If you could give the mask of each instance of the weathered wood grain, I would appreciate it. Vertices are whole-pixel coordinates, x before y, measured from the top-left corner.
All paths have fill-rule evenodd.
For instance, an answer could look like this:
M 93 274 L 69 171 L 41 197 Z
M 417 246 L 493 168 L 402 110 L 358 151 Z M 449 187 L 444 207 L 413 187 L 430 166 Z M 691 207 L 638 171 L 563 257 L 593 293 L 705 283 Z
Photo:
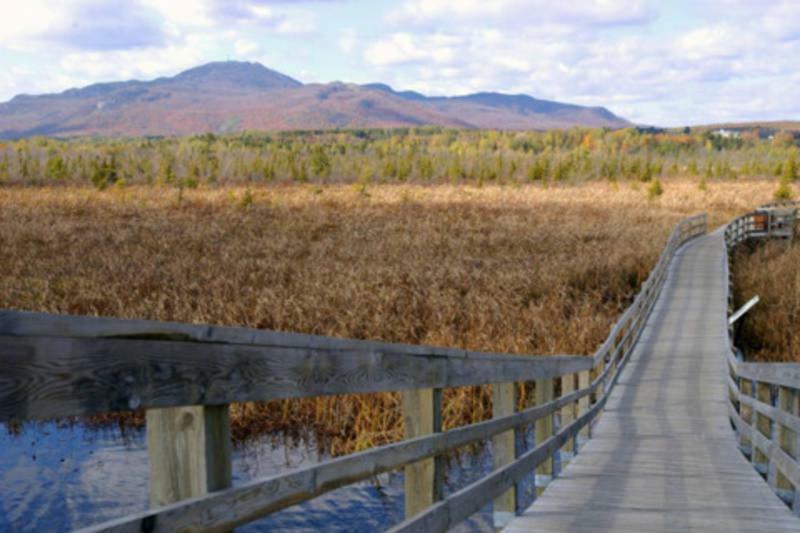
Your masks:
M 546 487 L 554 473 L 554 456 L 550 456 L 536 467 L 536 471 L 535 482 L 537 494 L 540 494 Z M 554 430 L 553 415 L 548 415 L 537 420 L 535 426 L 535 443 L 537 444 L 545 442 L 553 436 Z M 535 382 L 535 400 L 537 405 L 543 405 L 553 400 L 554 391 L 554 384 L 552 379 L 542 379 Z M 605 377 L 601 375 L 600 380 L 604 383 Z
M 792 387 L 800 387 L 800 363 L 766 363 L 738 362 L 737 367 L 737 373 L 740 377 L 756 381 L 778 385 Z
M 461 358 L 503 355 L 486 352 L 478 352 L 452 348 L 344 338 L 250 328 L 130 319 L 42 313 L 23 311 L 5 310 L 0 312 L 0 334 L 18 336 L 103 338 L 116 339 L 161 340 L 308 349 L 339 349 L 369 351 L 374 350 L 403 354 Z
M 585 395 L 578 400 L 577 405 L 577 415 L 578 417 L 587 412 L 590 407 L 590 395 Z M 590 373 L 589 369 L 584 371 L 578 372 L 578 390 L 584 390 L 588 385 L 590 381 Z M 579 435 L 581 438 L 585 439 L 589 437 L 589 423 L 580 430 Z
M 560 421 L 562 426 L 568 425 L 575 420 L 577 412 L 577 403 L 572 403 L 565 406 L 560 412 Z M 576 390 L 576 385 L 577 377 L 574 373 L 561 378 L 560 382 L 562 395 L 566 395 L 571 393 Z M 568 440 L 561 451 L 561 461 L 564 465 L 568 463 L 575 451 L 575 440 Z
M 517 388 L 515 383 L 492 384 L 492 412 L 493 418 L 500 418 L 515 414 L 517 399 Z M 515 432 L 512 430 L 495 435 L 492 439 L 492 456 L 494 470 L 513 462 L 516 458 L 515 449 L 516 445 L 515 438 Z M 495 528 L 502 528 L 514 517 L 516 509 L 516 496 L 515 489 L 513 485 L 509 490 L 503 493 L 494 500 L 493 515 L 493 524 Z
M 147 410 L 146 415 L 149 469 L 150 507 L 157 507 L 185 499 L 201 496 L 207 493 L 228 488 L 231 483 L 231 438 L 228 405 L 218 406 L 190 406 Z
M 458 358 L 409 354 L 378 350 L 294 348 L 157 340 L 0 336 L 0 421 L 91 415 L 106 412 L 188 405 L 218 405 L 235 402 L 353 393 L 396 391 L 420 388 L 443 388 L 555 376 L 578 371 L 588 366 L 592 359 L 580 356 L 552 356 L 533 358 L 510 356 L 469 356 Z
M 414 516 L 430 506 L 442 497 L 443 466 L 441 462 L 432 457 L 412 463 L 406 465 L 404 471 L 404 495 L 405 503 L 404 508 L 406 517 Z M 441 389 L 416 389 L 402 392 L 402 406 L 404 429 L 404 436 L 406 440 L 442 431 L 442 396 Z

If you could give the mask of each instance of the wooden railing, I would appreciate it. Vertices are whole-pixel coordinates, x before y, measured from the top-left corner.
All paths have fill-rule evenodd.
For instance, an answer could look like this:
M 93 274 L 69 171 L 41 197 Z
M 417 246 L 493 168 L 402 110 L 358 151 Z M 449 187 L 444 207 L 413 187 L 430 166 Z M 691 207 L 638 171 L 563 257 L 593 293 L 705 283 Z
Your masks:
M 681 245 L 707 231 L 705 214 L 681 221 L 669 237 L 659 259 L 631 306 L 624 312 L 594 356 L 512 356 L 424 346 L 385 343 L 237 328 L 44 314 L 13 311 L 0 312 L 0 423 L 146 409 L 148 454 L 150 462 L 150 510 L 91 527 L 90 531 L 153 531 L 198 530 L 225 531 L 345 485 L 396 469 L 405 467 L 406 519 L 394 531 L 445 531 L 493 501 L 497 525 L 503 525 L 517 510 L 518 483 L 535 470 L 540 489 L 552 475 L 556 453 L 564 460 L 577 451 L 577 435 L 588 435 L 636 342 L 665 281 L 670 260 Z M 402 390 L 406 440 L 231 487 L 231 459 L 228 403 L 235 402 Z M 493 440 L 494 472 L 444 498 L 442 492 L 442 455 L 459 447 L 487 439 Z M 492 384 L 494 419 L 442 432 L 441 394 L 444 388 Z M 515 412 L 515 382 L 535 381 L 536 406 Z M 536 447 L 518 455 L 514 447 L 515 432 L 535 424 Z M 554 398 L 555 380 L 560 380 L 561 397 Z
M 742 355 L 733 345 L 735 326 L 729 325 L 731 348 L 727 353 L 727 380 L 730 418 L 739 440 L 739 446 L 758 472 L 765 476 L 772 489 L 800 516 L 800 363 L 762 363 L 744 362 Z M 729 282 L 729 315 L 733 310 L 732 278 L 729 267 L 730 255 L 737 245 L 750 239 L 783 238 L 791 237 L 796 220 L 797 202 L 783 202 L 764 206 L 760 210 L 735 219 L 725 229 L 725 241 L 729 257 L 725 267 Z

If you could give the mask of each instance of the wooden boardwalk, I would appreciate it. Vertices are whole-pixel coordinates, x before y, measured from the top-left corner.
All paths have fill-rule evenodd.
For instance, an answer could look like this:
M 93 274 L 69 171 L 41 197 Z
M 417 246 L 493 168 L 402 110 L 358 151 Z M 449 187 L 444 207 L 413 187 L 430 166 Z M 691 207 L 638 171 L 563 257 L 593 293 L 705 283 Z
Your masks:
M 800 531 L 800 522 L 773 492 L 740 452 L 729 422 L 725 362 L 728 348 L 727 309 L 726 249 L 722 233 L 718 231 L 688 243 L 671 262 L 667 281 L 640 339 L 609 398 L 605 411 L 593 429 L 592 437 L 532 506 L 511 521 L 506 531 L 568 532 L 627 531 Z

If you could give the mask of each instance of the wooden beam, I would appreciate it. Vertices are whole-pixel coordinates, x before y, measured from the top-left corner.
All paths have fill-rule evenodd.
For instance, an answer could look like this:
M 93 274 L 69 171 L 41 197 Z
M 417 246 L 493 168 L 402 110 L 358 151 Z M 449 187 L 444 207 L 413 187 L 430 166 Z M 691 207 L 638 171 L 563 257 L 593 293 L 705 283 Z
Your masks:
M 585 389 L 589 386 L 590 380 L 590 370 L 586 370 L 577 373 L 578 381 L 578 389 L 581 390 Z M 579 399 L 577 405 L 577 415 L 579 417 L 588 411 L 590 407 L 590 400 L 591 396 L 587 395 Z M 588 424 L 582 428 L 578 434 L 578 439 L 589 439 L 589 431 L 591 424 Z
M 739 377 L 740 397 L 740 416 L 743 422 L 747 425 L 751 429 L 754 421 L 754 411 L 752 407 L 752 403 L 746 400 L 752 397 L 752 380 Z M 752 431 L 747 432 L 739 430 L 739 446 L 744 449 L 750 449 L 752 460 L 753 449 L 751 436 Z
M 765 363 L 739 362 L 737 366 L 737 372 L 740 377 L 758 381 L 768 382 L 774 385 L 781 385 L 789 387 L 797 387 L 800 383 L 800 363 Z
M 554 459 L 552 455 L 537 466 L 536 471 L 535 482 L 537 495 L 541 494 L 552 478 L 554 470 Z M 535 397 L 536 405 L 542 405 L 552 401 L 554 393 L 554 385 L 552 379 L 542 379 L 535 382 Z M 546 441 L 553 435 L 553 415 L 548 415 L 537 420 L 535 426 L 535 442 L 537 446 Z
M 515 383 L 492 384 L 493 413 L 493 419 L 515 414 L 517 398 L 516 392 L 517 388 Z M 515 448 L 515 431 L 511 430 L 494 436 L 492 440 L 492 450 L 493 466 L 495 470 L 515 461 L 516 457 Z M 494 500 L 493 515 L 493 524 L 495 528 L 504 528 L 515 515 L 516 507 L 516 495 L 515 486 L 513 486 Z
M 562 408 L 560 415 L 561 427 L 567 426 L 578 417 L 576 403 L 571 403 Z M 567 395 L 576 390 L 576 377 L 575 373 L 561 377 L 561 386 L 562 396 Z M 570 461 L 574 454 L 576 449 L 575 442 L 575 438 L 567 441 L 561 451 L 561 463 L 564 467 Z
M 772 441 L 771 420 L 766 416 L 755 409 L 752 412 L 752 423 L 754 430 L 754 434 L 759 434 L 769 441 Z M 768 454 L 769 448 L 764 449 L 754 445 L 752 448 L 751 461 L 757 469 L 761 468 L 769 465 L 770 459 Z M 756 399 L 761 402 L 770 403 L 770 392 L 768 384 L 761 382 L 756 382 Z
M 146 412 L 151 507 L 157 507 L 227 488 L 231 485 L 231 441 L 228 405 L 218 406 L 194 406 L 160 409 L 151 409 Z
M 405 352 L 401 349 L 299 348 L 143 339 L 104 339 L 61 337 L 25 337 L 0 335 L 0 421 L 53 418 L 67 416 L 83 416 L 107 412 L 204 404 L 219 405 L 226 403 L 339 394 L 394 391 L 419 388 L 442 388 L 553 377 L 587 368 L 592 358 L 581 356 L 558 356 L 536 357 L 476 355 L 463 352 L 463 357 L 455 357 Z
M 415 515 L 423 511 L 442 498 L 443 464 L 432 457 L 406 466 L 404 470 L 405 514 L 407 518 Z M 442 398 L 441 389 L 418 389 L 403 392 L 403 415 L 405 439 L 410 439 L 442 431 L 442 419 L 441 410 Z
M 0 310 L 0 335 L 27 337 L 68 337 L 77 338 L 181 341 L 185 342 L 310 349 L 342 349 L 362 351 L 378 351 L 461 359 L 486 356 L 494 357 L 504 355 L 490 352 L 471 351 L 455 348 L 354 339 L 250 328 L 132 319 Z

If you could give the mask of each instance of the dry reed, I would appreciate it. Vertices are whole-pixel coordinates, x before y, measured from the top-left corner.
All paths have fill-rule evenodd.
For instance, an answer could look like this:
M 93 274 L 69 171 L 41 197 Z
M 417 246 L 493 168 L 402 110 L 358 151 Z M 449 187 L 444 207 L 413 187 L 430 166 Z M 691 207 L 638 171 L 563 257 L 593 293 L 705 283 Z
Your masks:
M 800 244 L 796 241 L 792 244 L 785 241 L 774 241 L 753 245 L 740 246 L 734 256 L 733 267 L 735 303 L 738 307 L 757 294 L 761 301 L 740 321 L 740 329 L 737 335 L 737 344 L 744 352 L 747 360 L 770 362 L 800 362 L 800 267 Z
M 574 187 L 500 187 L 383 185 L 371 187 L 296 185 L 254 189 L 234 188 L 176 191 L 154 187 L 121 188 L 100 192 L 87 188 L 0 188 L 0 308 L 233 325 L 409 343 L 421 343 L 518 354 L 592 353 L 652 267 L 670 230 L 680 218 L 706 210 L 716 225 L 770 198 L 773 186 L 769 181 L 711 182 L 701 191 L 695 180 L 666 180 L 663 194 L 653 201 L 638 187 L 597 181 Z M 234 433 L 241 438 L 256 432 L 312 428 L 335 455 L 399 439 L 402 431 L 398 394 L 378 394 L 238 405 L 233 407 Z M 448 390 L 444 409 L 447 428 L 483 419 L 492 413 L 486 388 Z

